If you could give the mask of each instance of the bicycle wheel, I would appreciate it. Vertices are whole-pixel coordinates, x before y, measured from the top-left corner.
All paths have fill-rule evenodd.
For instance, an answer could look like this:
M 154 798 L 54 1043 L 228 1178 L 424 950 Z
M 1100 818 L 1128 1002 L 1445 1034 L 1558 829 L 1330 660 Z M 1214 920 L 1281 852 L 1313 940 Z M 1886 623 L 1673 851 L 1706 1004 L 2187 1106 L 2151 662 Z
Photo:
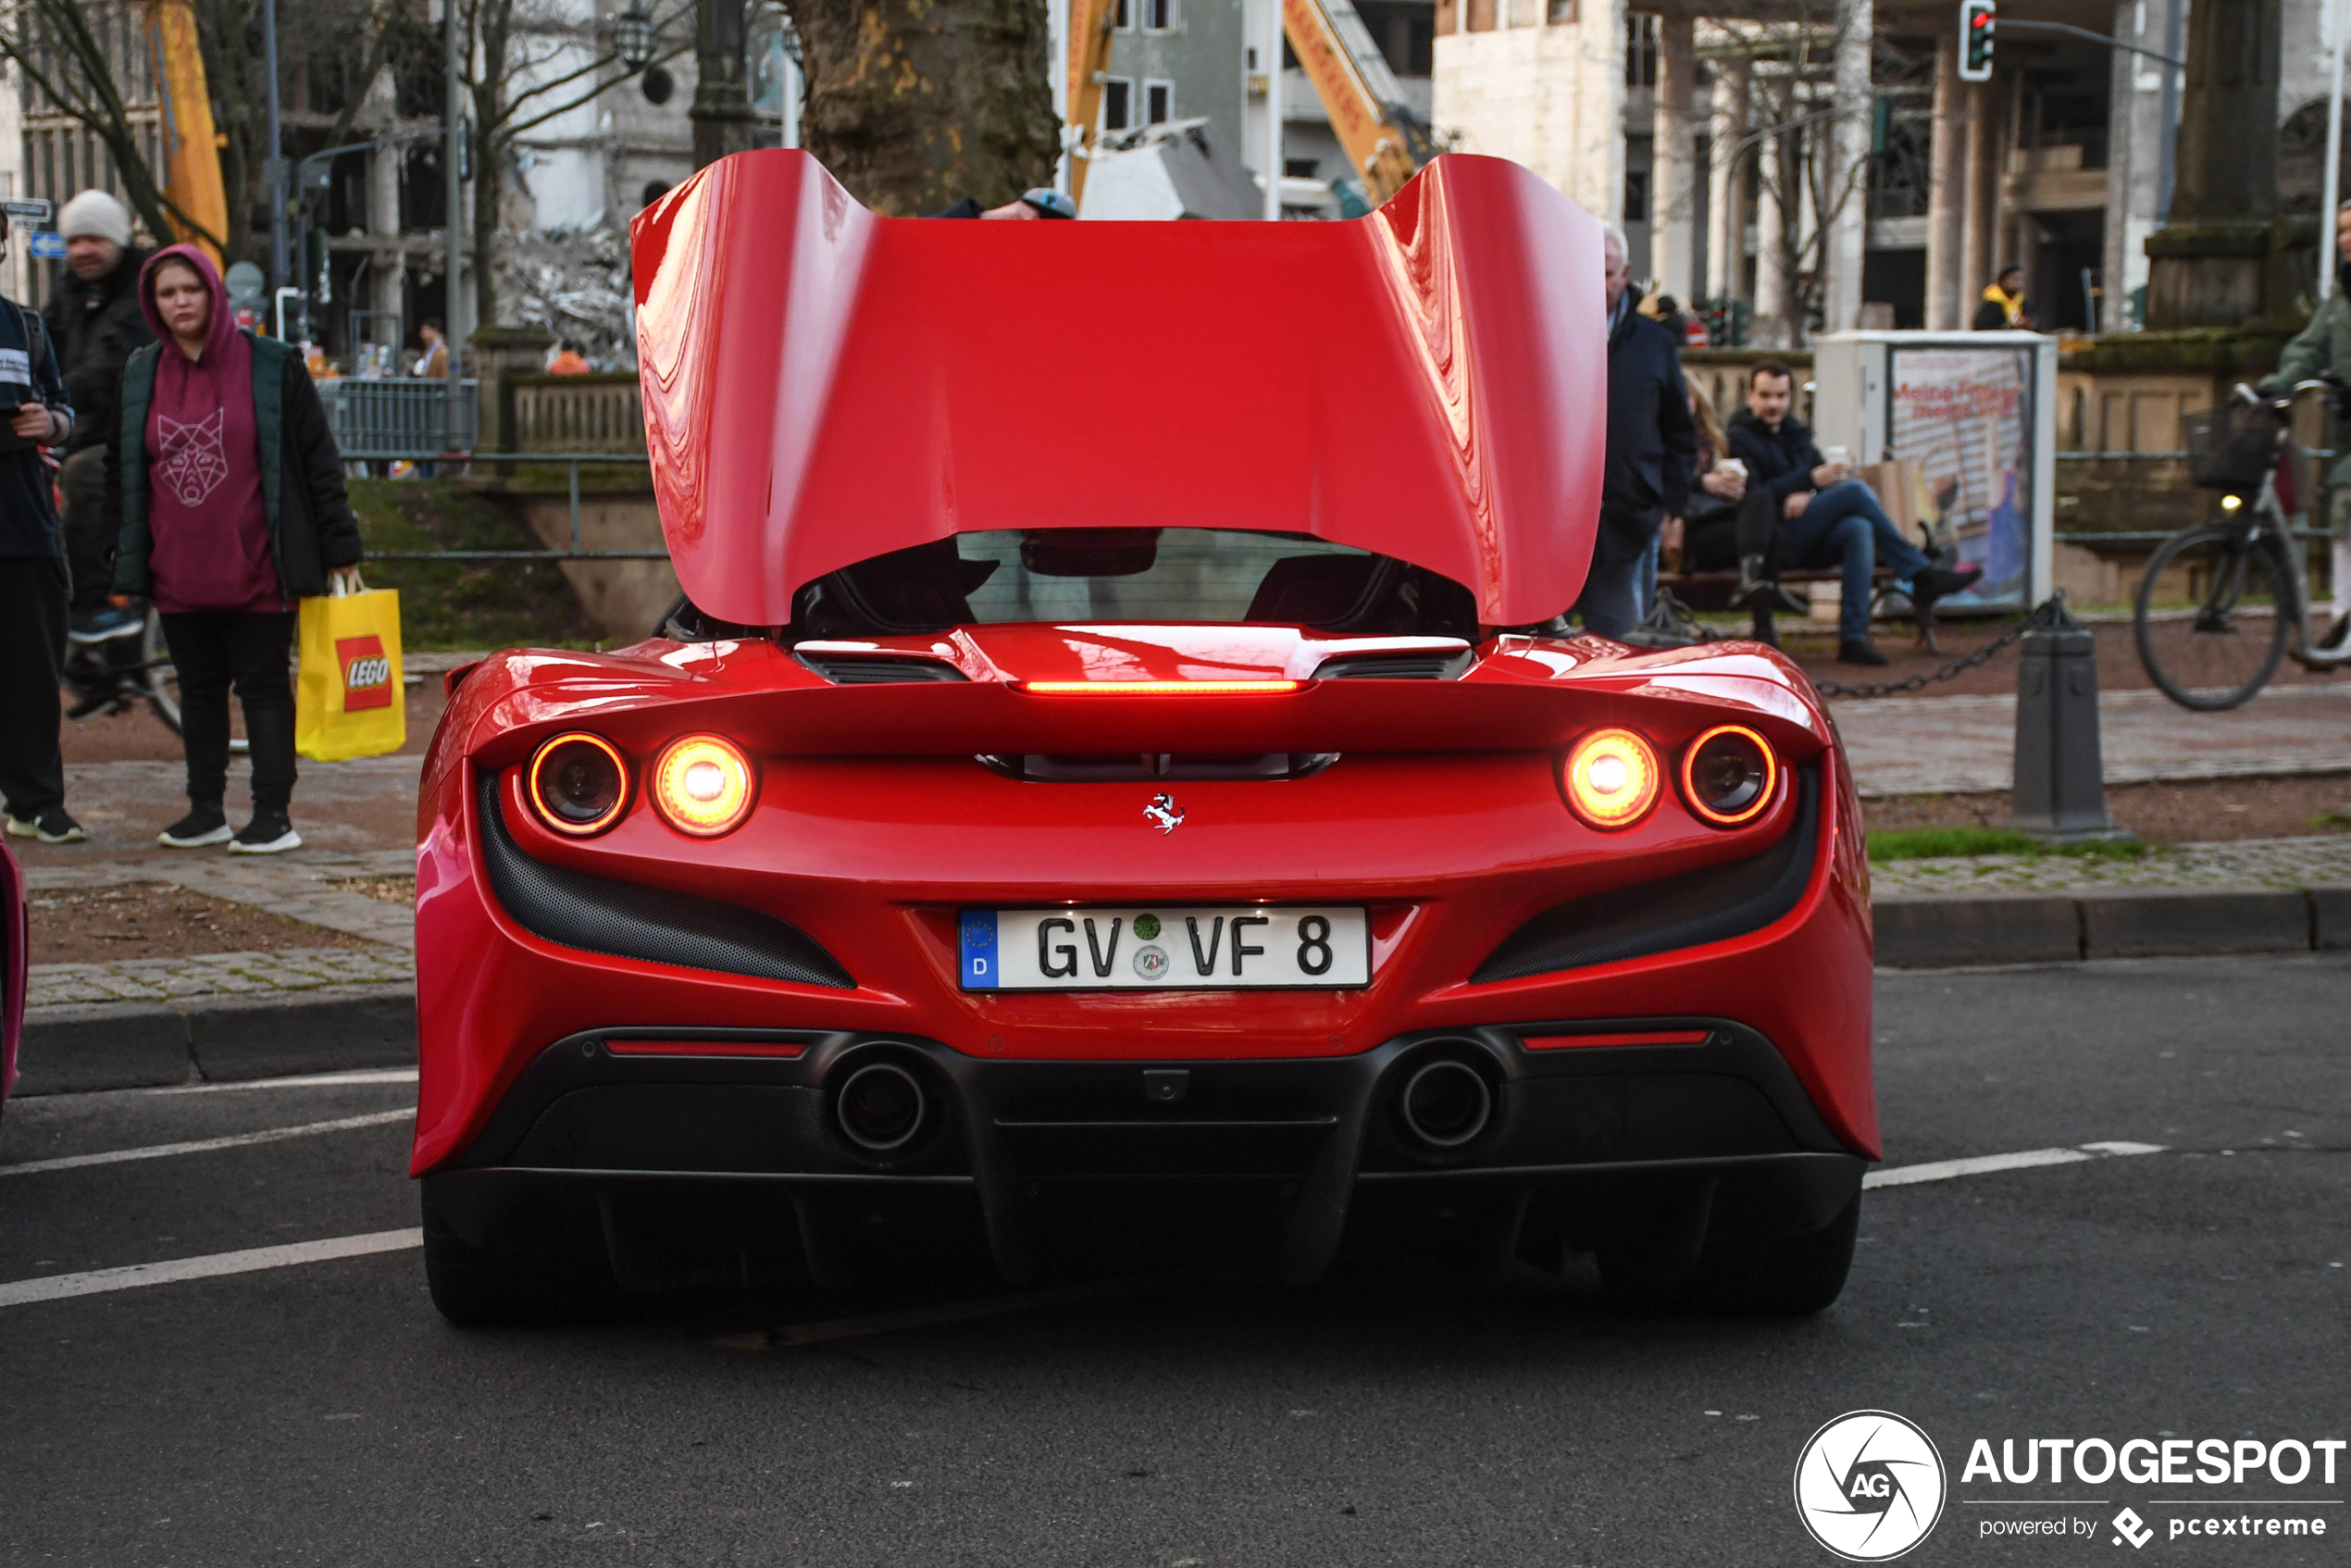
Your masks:
M 141 679 L 147 701 L 158 718 L 176 735 L 182 733 L 178 676 L 160 623 L 160 613 L 150 607 L 141 644 Z M 229 746 L 232 754 L 249 754 L 249 740 L 240 737 L 231 739 Z
M 2291 578 L 2266 536 L 2247 544 L 2240 528 L 2208 526 L 2183 530 L 2160 545 L 2141 579 L 2134 603 L 2134 634 L 2143 666 L 2160 690 L 2185 708 L 2208 711 L 2236 708 L 2258 692 L 2277 668 L 2285 649 L 2295 612 Z
M 162 628 L 159 612 L 149 608 L 141 644 L 142 679 L 148 702 L 158 718 L 176 735 L 181 732 L 178 678 Z

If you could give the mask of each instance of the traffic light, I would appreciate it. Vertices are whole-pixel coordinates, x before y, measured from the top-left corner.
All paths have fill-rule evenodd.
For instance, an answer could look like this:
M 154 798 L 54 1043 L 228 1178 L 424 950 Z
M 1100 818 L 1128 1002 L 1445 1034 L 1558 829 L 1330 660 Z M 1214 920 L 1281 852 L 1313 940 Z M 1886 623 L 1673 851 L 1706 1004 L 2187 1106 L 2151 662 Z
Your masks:
M 1958 74 L 1960 80 L 1972 82 L 1988 81 L 1993 76 L 1993 58 L 1996 17 L 1996 0 L 1962 0 L 1959 16 L 1960 55 Z

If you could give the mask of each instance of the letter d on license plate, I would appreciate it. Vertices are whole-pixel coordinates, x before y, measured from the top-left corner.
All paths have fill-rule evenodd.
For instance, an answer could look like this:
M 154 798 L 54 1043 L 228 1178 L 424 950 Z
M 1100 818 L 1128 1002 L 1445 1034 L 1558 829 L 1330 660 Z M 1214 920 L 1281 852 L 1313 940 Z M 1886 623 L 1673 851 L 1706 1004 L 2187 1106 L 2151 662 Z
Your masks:
M 1369 982 L 1370 945 L 1366 911 L 1361 907 L 1254 906 L 1211 908 L 1069 908 L 964 911 L 960 917 L 959 974 L 964 989 L 1200 989 L 1362 988 Z

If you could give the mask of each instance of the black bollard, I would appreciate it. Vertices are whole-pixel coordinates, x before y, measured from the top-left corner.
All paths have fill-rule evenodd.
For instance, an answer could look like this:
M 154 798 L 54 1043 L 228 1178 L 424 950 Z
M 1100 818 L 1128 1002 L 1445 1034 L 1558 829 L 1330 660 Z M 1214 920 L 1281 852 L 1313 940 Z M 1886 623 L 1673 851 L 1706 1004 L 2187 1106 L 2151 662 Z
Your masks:
M 2060 595 L 2051 621 L 2026 633 L 2021 640 L 2015 735 L 2014 775 L 2009 828 L 2057 844 L 2133 837 L 2113 822 L 2105 808 L 2094 638 L 2090 630 L 2071 616 Z

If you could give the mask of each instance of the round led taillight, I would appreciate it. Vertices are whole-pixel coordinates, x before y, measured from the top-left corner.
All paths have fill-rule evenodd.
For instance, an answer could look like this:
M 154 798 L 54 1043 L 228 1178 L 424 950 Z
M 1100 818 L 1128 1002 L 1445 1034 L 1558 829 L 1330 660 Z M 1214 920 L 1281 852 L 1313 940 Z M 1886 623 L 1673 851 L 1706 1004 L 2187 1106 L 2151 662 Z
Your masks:
M 528 770 L 528 797 L 543 822 L 557 832 L 582 837 L 603 832 L 618 820 L 628 803 L 628 778 L 625 760 L 614 746 L 600 737 L 581 731 L 556 736 L 542 744 L 533 755 Z
M 1776 762 L 1769 744 L 1756 732 L 1742 726 L 1727 725 L 1713 728 L 1698 737 L 1683 753 L 1680 777 L 1683 792 L 1693 812 L 1703 820 L 1719 827 L 1736 827 L 1754 820 L 1771 805 L 1777 780 Z
M 1648 815 L 1661 795 L 1661 771 L 1656 751 L 1647 740 L 1628 729 L 1613 728 L 1597 731 L 1579 740 L 1569 752 L 1562 767 L 1562 788 L 1568 803 L 1579 817 L 1594 828 L 1613 831 L 1636 825 Z
M 713 736 L 693 736 L 673 741 L 655 761 L 649 786 L 656 808 L 671 827 L 690 835 L 710 837 L 725 834 L 740 825 L 752 808 L 754 793 L 753 771 L 743 753 L 730 741 Z

